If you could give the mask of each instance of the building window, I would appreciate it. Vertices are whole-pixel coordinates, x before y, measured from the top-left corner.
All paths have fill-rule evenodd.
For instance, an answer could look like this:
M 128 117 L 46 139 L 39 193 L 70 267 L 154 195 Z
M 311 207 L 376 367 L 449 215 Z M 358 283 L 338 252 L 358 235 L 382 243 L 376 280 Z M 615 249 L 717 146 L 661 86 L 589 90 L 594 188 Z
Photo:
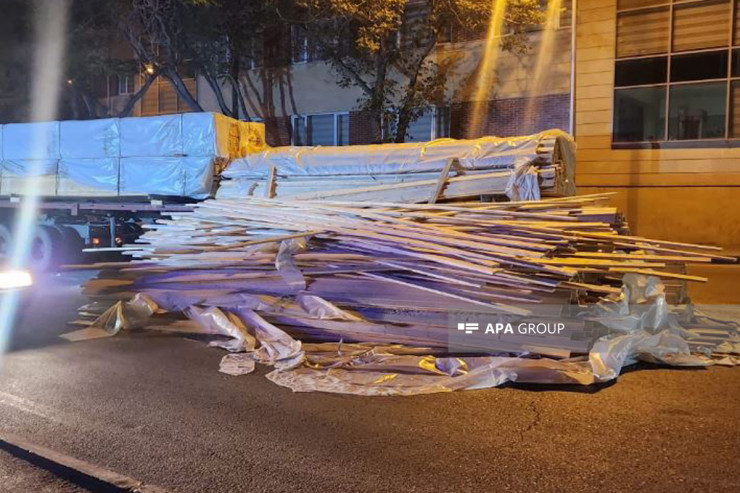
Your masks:
M 740 110 L 735 110 L 740 98 L 740 0 L 617 0 L 617 18 L 613 139 L 614 143 L 721 140 L 740 137 Z
M 349 144 L 349 113 L 327 113 L 325 114 L 303 115 L 294 115 L 292 118 L 292 144 L 300 146 L 308 145 L 311 146 L 319 145 L 328 146 L 340 146 Z
M 126 95 L 134 93 L 134 82 L 132 76 L 118 76 L 118 95 Z
M 404 142 L 424 142 L 440 138 L 450 137 L 450 112 L 448 107 L 434 107 L 424 113 L 409 125 L 406 137 Z
M 305 63 L 309 61 L 309 41 L 307 31 L 302 26 L 292 25 L 291 28 L 291 48 L 292 52 L 291 57 L 291 63 L 296 64 Z
M 254 70 L 263 66 L 264 56 L 264 46 L 263 33 L 260 31 L 251 36 L 246 37 L 245 42 L 245 56 L 242 62 L 245 68 Z

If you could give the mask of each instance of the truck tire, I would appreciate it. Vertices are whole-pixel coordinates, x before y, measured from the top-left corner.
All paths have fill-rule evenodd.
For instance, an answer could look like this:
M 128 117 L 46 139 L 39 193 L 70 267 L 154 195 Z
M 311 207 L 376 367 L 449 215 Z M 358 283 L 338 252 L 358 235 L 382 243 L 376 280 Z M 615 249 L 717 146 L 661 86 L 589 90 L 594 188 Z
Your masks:
M 5 224 L 0 224 L 0 258 L 7 258 L 11 254 L 12 246 L 12 236 L 9 228 Z
M 84 246 L 84 241 L 77 231 L 73 228 L 68 226 L 56 226 L 56 228 L 59 232 L 61 237 L 62 254 L 59 260 L 63 263 L 74 263 L 81 259 Z
M 29 255 L 29 264 L 32 269 L 41 272 L 51 271 L 60 265 L 64 256 L 64 247 L 61 234 L 58 230 L 50 226 L 39 226 L 32 240 Z

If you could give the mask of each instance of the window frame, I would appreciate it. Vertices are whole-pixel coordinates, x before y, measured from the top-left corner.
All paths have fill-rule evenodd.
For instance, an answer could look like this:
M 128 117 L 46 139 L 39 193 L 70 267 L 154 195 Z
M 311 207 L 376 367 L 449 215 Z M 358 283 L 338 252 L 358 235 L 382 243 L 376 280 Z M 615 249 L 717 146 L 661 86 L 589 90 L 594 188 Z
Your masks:
M 306 130 L 306 140 L 308 140 L 308 117 L 321 116 L 333 115 L 333 144 L 328 146 L 341 146 L 350 145 L 349 124 L 348 120 L 347 144 L 342 144 L 338 143 L 340 130 L 339 129 L 339 121 L 341 116 L 350 117 L 350 111 L 340 111 L 336 112 L 327 112 L 313 113 L 297 114 L 291 115 L 291 145 L 295 146 L 299 145 L 304 146 L 309 146 L 322 145 L 310 143 L 296 144 L 295 134 L 296 122 L 299 119 L 303 119 Z
M 405 143 L 412 142 L 429 142 L 441 138 L 450 138 L 451 132 L 451 106 L 430 106 L 429 109 L 431 112 L 431 119 L 432 123 L 430 131 L 429 140 L 425 141 L 409 141 L 404 139 Z M 445 131 L 441 133 L 438 123 L 439 110 L 446 110 L 448 114 L 445 123 Z M 382 139 L 384 139 L 388 133 L 387 125 L 383 125 L 381 129 Z M 395 124 L 397 123 L 398 117 L 398 113 L 394 113 Z M 448 135 L 440 135 L 445 133 Z
M 723 46 L 688 50 L 674 50 L 673 41 L 675 26 L 674 9 L 699 4 L 706 0 L 665 0 L 660 3 L 653 5 L 619 9 L 618 1 L 616 7 L 616 25 L 615 33 L 613 89 L 612 93 L 611 145 L 612 149 L 649 148 L 690 148 L 713 147 L 740 147 L 740 134 L 736 137 L 732 137 L 732 87 L 734 82 L 740 84 L 740 74 L 733 77 L 733 54 L 740 51 L 740 34 L 736 40 L 735 32 L 738 28 L 738 14 L 740 10 L 740 0 L 728 0 L 728 21 L 727 44 Z M 671 88 L 676 86 L 725 82 L 724 137 L 670 140 Z M 616 100 L 618 91 L 661 86 L 665 91 L 664 125 L 662 138 L 655 141 L 615 141 L 616 117 Z M 642 55 L 618 57 L 618 24 L 620 14 L 654 10 L 668 8 L 669 23 L 667 51 Z M 671 81 L 672 59 L 679 56 L 723 51 L 727 53 L 727 72 L 722 78 L 703 79 L 675 82 Z M 660 83 L 641 84 L 617 86 L 617 64 L 622 61 L 646 59 L 667 57 L 666 80 Z
M 294 24 L 290 24 L 290 47 L 291 65 L 298 65 L 305 64 L 310 62 L 310 50 L 308 33 L 302 28 L 304 27 Z M 299 59 L 296 55 L 297 39 L 301 39 L 302 43 Z M 298 38 L 297 31 L 303 29 L 302 37 Z
M 134 80 L 133 76 L 127 75 L 117 75 L 117 96 L 131 95 L 135 93 Z

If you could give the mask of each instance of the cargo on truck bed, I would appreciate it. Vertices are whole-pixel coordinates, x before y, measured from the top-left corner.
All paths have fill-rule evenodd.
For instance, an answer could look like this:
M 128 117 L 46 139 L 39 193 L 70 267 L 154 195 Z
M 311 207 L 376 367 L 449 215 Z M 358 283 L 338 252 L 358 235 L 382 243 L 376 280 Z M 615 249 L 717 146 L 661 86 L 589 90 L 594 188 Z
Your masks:
M 0 125 L 0 254 L 6 253 L 11 245 L 16 211 L 27 196 L 32 194 L 41 198 L 37 228 L 31 249 L 31 262 L 37 269 L 49 269 L 61 263 L 75 261 L 84 248 L 112 248 L 134 240 L 141 232 L 141 226 L 169 213 L 189 210 L 182 205 L 214 195 L 221 171 L 234 159 L 265 148 L 264 125 L 234 120 L 217 113 L 188 113 L 150 117 L 113 118 L 97 120 L 24 123 Z

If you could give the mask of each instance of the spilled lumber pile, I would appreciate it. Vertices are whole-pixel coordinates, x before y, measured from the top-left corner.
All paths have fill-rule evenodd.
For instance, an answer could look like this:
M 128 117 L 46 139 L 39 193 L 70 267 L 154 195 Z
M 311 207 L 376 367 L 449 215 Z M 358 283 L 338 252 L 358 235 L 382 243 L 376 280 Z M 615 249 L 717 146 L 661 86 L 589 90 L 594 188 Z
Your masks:
M 234 199 L 246 197 L 276 197 L 284 199 L 414 203 L 472 198 L 482 195 L 505 195 L 514 200 L 536 200 L 543 196 L 561 196 L 574 194 L 574 142 L 562 131 L 552 130 L 530 136 L 506 138 L 486 137 L 474 140 L 440 139 L 426 143 L 390 144 L 341 147 L 284 147 L 270 148 L 234 161 L 225 172 L 217 195 L 218 199 Z
M 491 310 L 511 316 L 527 316 L 529 306 L 585 305 L 620 296 L 624 274 L 654 276 L 663 280 L 669 301 L 684 302 L 686 281 L 706 281 L 685 273 L 686 264 L 721 259 L 716 248 L 630 236 L 623 218 L 615 208 L 606 205 L 608 193 L 529 202 L 414 204 L 265 199 L 211 200 L 196 205 L 193 213 L 179 214 L 152 226 L 127 253 L 140 261 L 103 267 L 99 276 L 84 287 L 93 302 L 81 310 L 80 325 L 90 325 L 117 302 L 129 300 L 136 294 L 146 294 L 168 313 L 155 315 L 150 324 L 174 330 L 187 324 L 186 319 L 204 321 L 204 310 L 218 308 L 233 324 L 249 327 L 250 321 L 237 314 L 248 308 L 263 320 L 304 341 L 357 341 L 379 344 L 399 344 L 443 349 L 449 345 L 449 313 Z M 536 353 L 559 357 L 571 356 L 572 334 L 565 334 L 563 341 L 551 337 L 536 346 Z M 580 352 L 589 352 L 586 343 Z

